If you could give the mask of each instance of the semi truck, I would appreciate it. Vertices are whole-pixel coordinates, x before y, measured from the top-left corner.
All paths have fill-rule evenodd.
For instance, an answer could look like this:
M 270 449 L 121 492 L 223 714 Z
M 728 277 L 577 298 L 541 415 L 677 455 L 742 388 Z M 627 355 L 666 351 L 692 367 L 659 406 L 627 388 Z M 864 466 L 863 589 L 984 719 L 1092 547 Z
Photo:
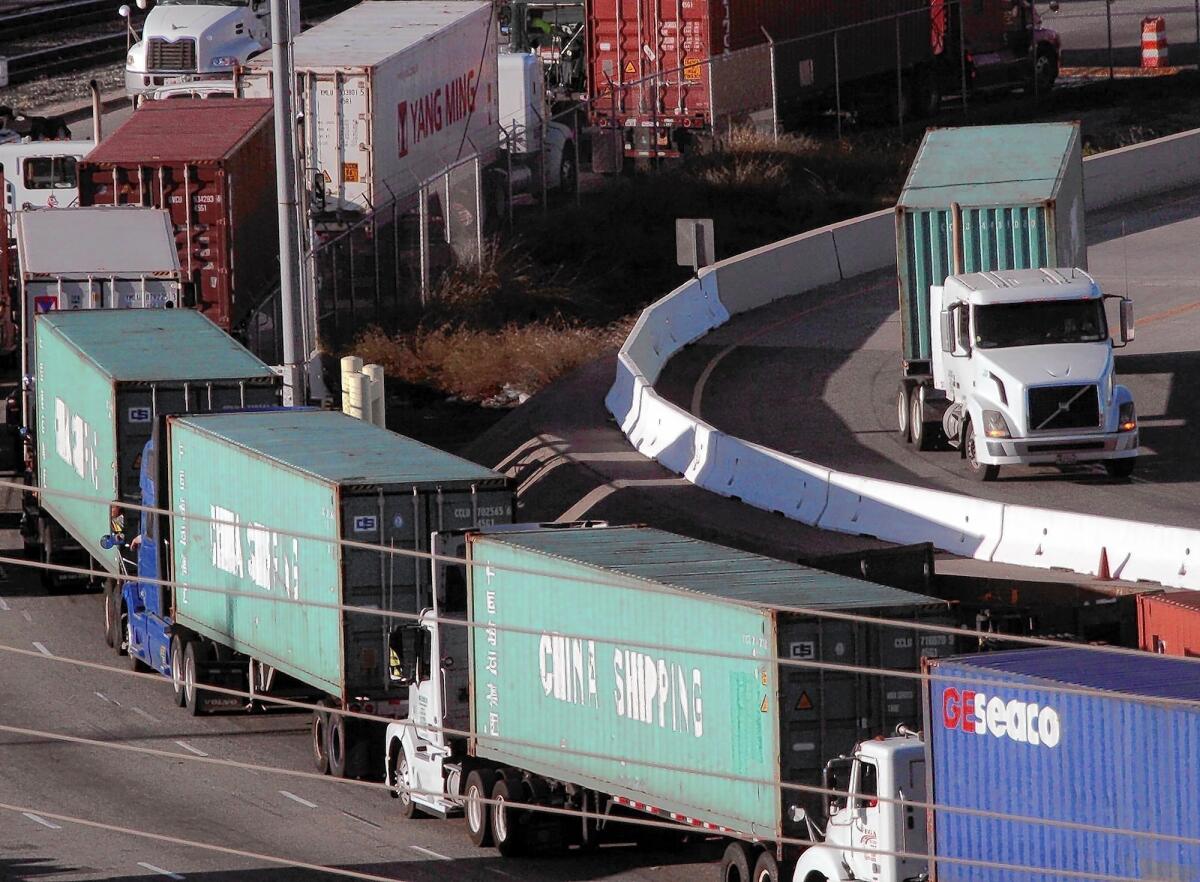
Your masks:
M 432 577 L 427 554 L 432 532 L 512 520 L 513 492 L 507 478 L 477 465 L 341 413 L 311 409 L 276 409 L 257 412 L 163 417 L 140 455 L 140 502 L 157 513 L 143 512 L 139 529 L 106 540 L 136 564 L 136 579 L 125 580 L 118 613 L 126 632 L 124 647 L 136 668 L 154 670 L 172 679 L 176 701 L 195 715 L 215 710 L 245 710 L 278 696 L 300 696 L 329 708 L 312 713 L 312 756 L 318 771 L 340 777 L 364 776 L 378 768 L 370 759 L 382 751 L 384 724 L 345 717 L 341 710 L 394 718 L 408 713 L 409 689 L 400 681 L 391 657 L 405 620 L 346 610 L 346 606 L 413 615 L 429 604 Z M 231 697 L 203 687 L 220 686 L 251 692 L 250 699 Z
M 1086 270 L 1082 160 L 1078 124 L 1068 123 L 931 129 L 924 138 L 895 210 L 902 345 L 902 374 L 895 402 L 900 436 L 923 451 L 933 447 L 939 427 L 949 446 L 960 453 L 972 478 L 991 482 L 1005 465 L 1065 465 L 1100 461 L 1112 477 L 1129 477 L 1140 449 L 1133 395 L 1115 380 L 1114 348 L 1126 345 L 1134 336 L 1132 300 L 1105 293 Z M 1107 301 L 1117 300 L 1117 341 L 1110 337 Z
M 647 0 L 587 0 L 587 72 L 591 122 L 599 130 L 593 137 L 593 169 L 618 171 L 626 160 L 677 157 L 761 112 L 794 121 L 805 107 L 849 104 L 857 91 L 884 95 L 907 119 L 934 114 L 944 95 L 994 90 L 1023 87 L 1031 94 L 1049 91 L 1058 75 L 1060 37 L 1045 26 L 1030 0 L 983 0 L 957 4 L 944 0 L 867 0 L 848 4 L 839 0 L 804 0 L 800 2 L 742 0 L 666 5 Z
M 309 207 L 316 221 L 361 214 L 407 197 L 415 204 L 416 189 L 457 163 L 478 156 L 485 189 L 481 201 L 472 193 L 454 205 L 440 205 L 440 212 L 489 213 L 493 218 L 506 215 L 511 195 L 573 190 L 577 179 L 572 129 L 549 119 L 541 61 L 531 54 L 497 53 L 498 16 L 493 3 L 457 0 L 447 2 L 367 0 L 303 33 L 295 41 L 292 55 L 297 78 L 297 112 L 303 117 L 299 160 L 310 176 Z M 243 93 L 251 98 L 271 95 L 271 52 L 247 64 L 243 79 Z M 431 200 L 446 199 L 446 192 L 433 192 Z
M 794 808 L 811 798 L 778 782 L 818 784 L 824 753 L 842 743 L 847 749 L 882 726 L 916 718 L 919 691 L 910 680 L 859 674 L 857 665 L 916 672 L 921 655 L 949 654 L 952 636 L 915 630 L 922 623 L 950 623 L 949 605 L 937 600 L 644 527 L 521 525 L 502 529 L 437 534 L 436 546 L 464 563 L 438 566 L 430 605 L 400 635 L 401 677 L 409 685 L 408 716 L 388 725 L 384 771 L 405 816 L 466 814 L 468 835 L 477 846 L 494 844 L 503 856 L 567 844 L 594 845 L 626 815 L 679 822 L 684 832 L 752 837 L 762 845 L 756 864 L 778 877 L 778 863 L 790 855 Z M 822 617 L 818 611 L 879 615 L 895 621 L 880 627 Z M 584 820 L 509 807 L 509 802 L 587 811 Z
M 140 97 L 162 86 L 193 81 L 233 79 L 235 70 L 255 55 L 269 48 L 271 41 L 271 5 L 269 0 L 229 0 L 192 2 L 188 0 L 158 0 L 146 15 L 139 38 L 128 50 L 125 67 L 125 88 L 131 96 Z M 288 0 L 289 31 L 294 36 L 300 32 L 300 0 Z M 136 0 L 137 7 L 144 10 L 149 4 L 148 0 Z M 121 6 L 122 17 L 128 19 L 129 6 Z
M 276 177 L 274 163 L 273 111 L 271 102 L 213 98 L 146 102 L 78 164 L 80 204 L 84 206 L 139 205 L 169 211 L 178 248 L 179 263 L 187 277 L 183 305 L 198 309 L 227 331 L 237 330 L 250 311 L 278 285 Z
M 1199 787 L 1194 745 L 1200 741 L 1200 669 L 1193 661 L 1156 656 L 1102 655 L 1079 648 L 1040 648 L 928 661 L 922 732 L 867 740 L 826 765 L 825 786 L 834 793 L 821 817 L 807 818 L 808 837 L 819 843 L 802 854 L 792 877 L 795 882 L 897 882 L 919 878 L 941 882 L 1037 882 L 1064 878 L 1200 879 L 1200 815 L 1194 799 Z
M 41 492 L 24 494 L 21 528 L 26 557 L 50 564 L 76 565 L 93 571 L 104 583 L 107 640 L 115 640 L 114 604 L 119 592 L 112 578 L 121 574 L 121 559 L 115 550 L 101 546 L 101 537 L 112 531 L 112 518 L 122 516 L 113 503 L 140 500 L 138 462 L 156 418 L 162 414 L 272 406 L 279 402 L 279 377 L 198 312 L 179 309 L 99 309 L 78 311 L 56 310 L 35 314 L 23 332 L 32 335 L 36 371 L 23 385 L 26 483 Z M 43 582 L 52 589 L 72 578 L 43 570 Z

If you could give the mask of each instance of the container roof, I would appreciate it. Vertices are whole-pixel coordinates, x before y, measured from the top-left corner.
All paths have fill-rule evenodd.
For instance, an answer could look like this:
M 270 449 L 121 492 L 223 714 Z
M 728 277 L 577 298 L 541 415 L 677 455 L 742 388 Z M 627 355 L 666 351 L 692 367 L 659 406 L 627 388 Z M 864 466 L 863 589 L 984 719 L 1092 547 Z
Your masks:
M 293 49 L 294 64 L 297 69 L 349 68 L 375 67 L 409 47 L 426 39 L 478 9 L 488 9 L 489 3 L 475 0 L 406 0 L 402 3 L 391 0 L 366 0 L 295 37 Z M 268 50 L 248 63 L 251 68 L 270 69 L 272 53 Z
M 1182 590 L 1169 592 L 1149 594 L 1145 595 L 1146 601 L 1150 603 L 1163 604 L 1190 609 L 1200 610 L 1200 591 L 1192 590 Z
M 53 311 L 37 315 L 35 321 L 42 327 L 48 327 L 78 349 L 114 381 L 197 381 L 272 377 L 274 372 L 199 312 L 185 309 L 108 309 L 101 310 Z
M 348 486 L 394 484 L 428 486 L 507 481 L 504 476 L 464 459 L 338 412 L 309 409 L 281 409 L 254 413 L 218 414 L 182 417 L 177 419 L 197 430 L 251 450 L 263 457 L 330 483 Z
M 486 541 L 511 545 L 580 563 L 590 567 L 746 605 L 765 607 L 794 606 L 828 609 L 861 608 L 920 607 L 943 603 L 934 598 L 790 563 L 646 527 L 630 526 L 583 529 L 540 528 L 527 531 L 507 529 L 486 535 Z
M 1039 203 L 1056 198 L 1078 140 L 1078 126 L 1074 123 L 1031 124 L 932 129 L 926 133 L 898 202 L 899 207 L 913 209 L 946 209 L 953 201 L 965 206 L 1018 205 Z
M 88 163 L 134 163 L 219 161 L 228 158 L 245 139 L 263 125 L 271 123 L 273 101 L 266 99 L 247 99 L 219 98 L 197 99 L 178 98 L 160 101 L 147 101 L 84 158 Z
M 135 275 L 159 273 L 179 275 L 180 266 L 173 228 L 167 211 L 154 208 L 109 206 L 24 211 L 17 214 L 17 236 L 20 242 L 21 266 L 23 273 L 79 276 L 96 275 Z
M 996 652 L 948 659 L 946 663 L 1004 674 L 1007 681 L 1013 674 L 1061 685 L 1091 688 L 1117 693 L 1152 697 L 1200 700 L 1200 663 L 1148 653 L 1142 655 L 1105 653 L 1070 647 L 1058 647 Z

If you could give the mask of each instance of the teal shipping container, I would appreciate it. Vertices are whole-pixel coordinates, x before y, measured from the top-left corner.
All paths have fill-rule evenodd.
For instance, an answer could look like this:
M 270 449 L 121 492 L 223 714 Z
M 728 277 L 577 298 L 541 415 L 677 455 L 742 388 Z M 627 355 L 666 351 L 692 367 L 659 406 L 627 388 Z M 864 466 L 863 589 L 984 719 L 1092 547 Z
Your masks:
M 118 571 L 118 550 L 101 547 L 101 538 L 112 531 L 110 508 L 115 501 L 140 502 L 139 469 L 141 454 L 159 415 L 278 406 L 280 380 L 272 370 L 205 317 L 191 310 L 120 309 L 53 312 L 36 315 L 33 331 L 36 354 L 33 425 L 36 448 L 36 485 L 46 491 L 40 498 L 41 508 L 110 573 Z M 30 532 L 45 537 L 46 526 Z
M 897 264 L 904 361 L 910 365 L 909 373 L 926 373 L 930 357 L 929 288 L 956 273 L 953 264 L 955 238 L 952 205 L 959 206 L 963 265 L 960 271 L 968 273 L 1013 269 L 1056 267 L 1087 268 L 1081 142 L 1077 122 L 931 129 L 925 135 L 896 207 Z
M 471 728 L 476 756 L 769 840 L 801 833 L 791 811 L 798 804 L 813 808 L 819 798 L 780 784 L 818 785 L 825 760 L 901 722 L 917 724 L 921 714 L 917 681 L 785 664 L 780 659 L 917 671 L 920 657 L 950 654 L 953 638 L 905 627 L 905 621 L 951 624 L 948 606 L 934 599 L 643 527 L 600 527 L 589 529 L 521 529 L 468 536 L 471 637 Z M 784 611 L 782 607 L 874 615 L 898 621 L 895 626 L 871 625 Z
M 175 621 L 219 644 L 272 667 L 343 702 L 359 699 L 407 698 L 407 687 L 393 680 L 389 664 L 390 634 L 407 620 L 257 599 L 252 595 L 414 613 L 429 602 L 431 570 L 427 559 L 344 545 L 340 539 L 405 551 L 429 552 L 431 533 L 512 521 L 513 495 L 506 477 L 468 461 L 340 413 L 307 409 L 279 410 L 257 413 L 179 417 L 166 422 L 170 509 L 177 515 L 194 515 L 198 520 L 173 517 L 172 575 L 180 584 L 175 600 Z

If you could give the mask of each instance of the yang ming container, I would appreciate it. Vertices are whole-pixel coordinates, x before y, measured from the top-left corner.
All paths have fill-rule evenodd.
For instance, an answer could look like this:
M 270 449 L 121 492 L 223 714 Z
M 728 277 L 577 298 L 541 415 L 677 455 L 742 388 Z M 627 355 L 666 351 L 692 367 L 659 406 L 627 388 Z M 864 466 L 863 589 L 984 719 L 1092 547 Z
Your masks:
M 409 624 L 407 620 L 342 612 L 337 604 L 416 614 L 428 602 L 432 574 L 428 559 L 411 554 L 429 552 L 431 533 L 512 521 L 513 497 L 508 478 L 473 463 L 340 413 L 306 409 L 283 409 L 258 413 L 180 417 L 167 421 L 165 443 L 155 446 L 160 476 L 169 474 L 168 495 L 158 505 L 206 519 L 197 523 L 174 517 L 170 553 L 173 576 L 183 587 L 177 592 L 174 623 L 264 669 L 285 674 L 338 707 L 394 716 L 404 712 L 407 694 L 390 663 L 393 630 Z M 362 774 L 374 760 L 368 728 L 335 716 L 340 737 L 324 764 L 340 774 Z M 276 603 L 256 595 L 335 605 L 332 609 Z M 324 743 L 325 717 L 314 715 L 314 743 Z M 241 597 L 202 591 L 203 586 L 248 594 Z M 369 544 L 376 548 L 353 547 L 342 542 Z
M 920 687 L 914 681 L 779 664 L 773 658 L 917 671 L 920 656 L 952 651 L 949 636 L 916 632 L 904 622 L 951 624 L 947 605 L 934 599 L 643 527 L 488 532 L 468 537 L 470 618 L 485 627 L 471 628 L 471 727 L 478 757 L 610 796 L 623 805 L 638 804 L 777 842 L 784 836 L 801 835 L 792 810 L 806 795 L 778 783 L 818 784 L 825 759 L 902 721 L 911 722 L 919 716 Z M 786 606 L 888 617 L 896 626 L 874 626 L 782 611 Z
M 967 273 L 1012 269 L 1071 267 L 1086 269 L 1082 156 L 1078 123 L 1049 123 L 936 129 L 927 131 L 896 207 L 897 264 L 903 352 L 907 373 L 928 373 L 930 354 L 929 286 L 941 286 L 954 270 L 954 205 L 959 209 L 963 264 L 961 271 Z
M 28 495 L 22 526 L 29 550 L 49 562 L 68 562 L 60 555 L 81 549 L 109 573 L 119 572 L 118 550 L 101 546 L 101 538 L 113 531 L 109 508 L 115 501 L 140 502 L 139 465 L 143 447 L 150 438 L 155 419 L 160 415 L 276 406 L 281 382 L 275 373 L 198 312 L 175 309 L 120 309 L 116 310 L 53 311 L 35 316 L 33 331 L 37 370 L 33 390 L 33 407 L 25 425 L 33 425 L 35 484 L 44 491 L 40 499 Z
M 189 295 L 187 302 L 226 330 L 233 330 L 278 284 L 278 232 L 272 103 L 266 100 L 182 99 L 147 101 L 82 160 L 78 167 L 81 205 L 142 205 L 169 210 Z
M 1186 590 L 1161 593 L 1139 595 L 1137 599 L 1137 619 L 1140 648 L 1146 651 L 1173 656 L 1200 657 L 1200 592 Z
M 1200 663 L 1144 655 L 1107 655 L 1075 648 L 1053 648 L 986 654 L 930 662 L 928 742 L 933 799 L 937 806 L 931 840 L 938 860 L 933 878 L 945 882 L 1041 882 L 1071 877 L 1200 880 L 1200 708 Z M 953 812 L 953 808 L 1015 816 L 1003 818 Z M 947 860 L 1003 863 L 1007 868 L 952 863 Z M 1190 843 L 1158 839 L 1148 834 L 1189 838 Z M 1100 832 L 1083 825 L 1127 832 Z

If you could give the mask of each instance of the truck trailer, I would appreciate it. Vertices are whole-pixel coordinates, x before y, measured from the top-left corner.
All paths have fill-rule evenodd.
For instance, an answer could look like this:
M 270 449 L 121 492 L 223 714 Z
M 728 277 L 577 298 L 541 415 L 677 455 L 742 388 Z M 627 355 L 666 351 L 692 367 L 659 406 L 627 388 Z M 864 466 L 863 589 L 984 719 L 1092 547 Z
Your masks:
M 127 651 L 135 663 L 172 678 L 177 702 L 194 714 L 223 709 L 244 710 L 280 694 L 316 700 L 332 709 L 395 717 L 407 714 L 409 691 L 399 680 L 391 657 L 403 620 L 342 610 L 341 605 L 414 615 L 429 604 L 432 577 L 428 559 L 412 555 L 429 551 L 432 532 L 512 521 L 513 493 L 507 478 L 475 464 L 341 413 L 308 409 L 277 409 L 250 413 L 171 417 L 160 420 L 141 458 L 141 503 L 161 513 L 143 515 L 135 550 L 132 531 L 112 539 L 137 559 L 137 579 L 125 583 L 120 614 L 127 624 Z M 382 751 L 383 726 L 319 710 L 312 717 L 313 758 L 318 771 L 346 778 L 368 773 L 368 758 Z M 204 689 L 208 684 L 252 692 L 251 699 L 234 698 Z M 371 550 L 345 543 L 370 543 Z
M 51 311 L 35 315 L 26 331 L 32 333 L 36 372 L 24 391 L 26 482 L 42 492 L 25 494 L 21 526 L 27 557 L 47 563 L 89 566 L 105 581 L 105 639 L 117 641 L 114 576 L 121 574 L 121 559 L 114 549 L 102 547 L 101 538 L 113 530 L 112 519 L 122 517 L 113 504 L 140 500 L 138 463 L 155 421 L 162 414 L 277 406 L 280 382 L 276 374 L 199 313 L 178 309 L 100 309 L 81 311 Z M 43 579 L 50 588 L 66 578 L 43 570 Z
M 81 206 L 140 205 L 170 211 L 180 262 L 187 281 L 185 305 L 199 309 L 226 331 L 237 329 L 240 321 L 278 285 L 277 250 L 278 233 L 272 102 L 268 101 L 181 98 L 146 102 L 78 164 Z
M 825 784 L 838 794 L 827 805 L 825 829 L 811 820 L 808 835 L 820 844 L 803 853 L 792 877 L 795 882 L 895 882 L 926 878 L 940 882 L 1041 882 L 1071 878 L 1200 880 L 1200 780 L 1195 759 L 1200 737 L 1200 667 L 1193 661 L 1150 655 L 1105 655 L 1075 647 L 1022 650 L 928 661 L 922 732 L 864 741 L 827 765 Z
M 937 428 L 966 462 L 970 476 L 985 481 L 995 480 L 1002 465 L 1064 465 L 1100 461 L 1113 477 L 1129 477 L 1138 456 L 1137 419 L 1131 392 L 1115 382 L 1114 350 L 1134 338 L 1132 300 L 1105 294 L 1086 270 L 1082 157 L 1078 125 L 1071 122 L 929 130 L 923 141 L 896 208 L 896 236 L 902 342 L 902 373 L 896 399 L 900 436 L 923 451 L 932 448 Z M 1111 340 L 1106 303 L 1118 299 L 1119 340 Z
M 600 130 L 593 140 L 593 169 L 616 172 L 624 160 L 675 157 L 750 119 L 752 113 L 773 111 L 792 121 L 805 106 L 852 102 L 855 92 L 883 93 L 903 118 L 936 114 L 944 95 L 1024 87 L 1030 93 L 1049 91 L 1058 75 L 1059 35 L 1044 27 L 1033 4 L 1024 0 L 979 0 L 970 4 L 931 0 L 799 0 L 731 0 L 673 5 L 644 0 L 586 0 L 588 81 L 591 121 Z
M 443 817 L 466 809 L 468 833 L 476 845 L 494 844 L 503 855 L 566 844 L 593 845 L 624 813 L 680 822 L 682 831 L 752 837 L 763 843 L 764 867 L 788 856 L 795 809 L 811 797 L 779 783 L 817 784 L 824 751 L 838 744 L 850 746 L 883 726 L 915 718 L 920 690 L 910 681 L 837 670 L 837 664 L 916 672 L 921 656 L 952 652 L 952 636 L 919 633 L 916 624 L 950 624 L 949 605 L 934 599 L 643 527 L 522 525 L 437 537 L 445 554 L 466 560 L 464 566 L 439 566 L 432 604 L 401 636 L 401 677 L 410 685 L 409 716 L 388 726 L 384 771 L 407 816 L 424 813 Z M 504 807 L 506 801 L 598 812 L 586 821 Z M 818 611 L 867 614 L 895 621 L 885 627 L 823 618 Z

